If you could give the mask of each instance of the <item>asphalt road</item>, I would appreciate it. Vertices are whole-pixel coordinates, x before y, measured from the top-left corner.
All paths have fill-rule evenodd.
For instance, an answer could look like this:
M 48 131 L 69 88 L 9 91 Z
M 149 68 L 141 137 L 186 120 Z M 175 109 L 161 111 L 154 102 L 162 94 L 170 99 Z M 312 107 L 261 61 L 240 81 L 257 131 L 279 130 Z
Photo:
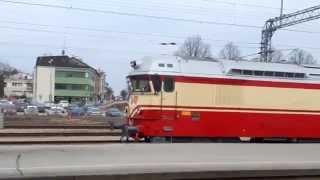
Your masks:
M 320 144 L 224 144 L 214 143 L 212 144 L 104 144 L 96 145 L 92 144 L 88 145 L 47 145 L 19 146 L 15 145 L 7 146 L 0 146 L 0 178 L 18 177 L 48 177 L 102 175 L 112 176 L 119 175 L 178 173 L 207 172 L 213 172 L 217 176 L 219 172 L 229 172 L 235 176 L 242 176 L 234 172 L 260 172 L 272 174 L 282 171 L 287 175 L 308 175 L 320 175 Z

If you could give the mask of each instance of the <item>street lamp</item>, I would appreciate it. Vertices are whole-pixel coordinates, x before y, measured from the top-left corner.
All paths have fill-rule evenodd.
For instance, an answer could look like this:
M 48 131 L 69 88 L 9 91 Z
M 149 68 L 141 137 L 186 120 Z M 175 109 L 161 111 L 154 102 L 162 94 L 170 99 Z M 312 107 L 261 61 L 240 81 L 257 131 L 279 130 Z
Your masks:
M 162 46 L 175 46 L 178 44 L 174 42 L 163 42 L 159 44 Z M 163 55 L 169 55 L 167 54 L 160 54 Z M 168 51 L 168 50 L 167 49 L 167 51 Z
M 160 43 L 160 45 L 171 45 L 173 46 L 178 45 L 174 42 L 166 43 L 162 42 L 164 43 Z
M 49 100 L 51 104 L 52 102 L 52 95 L 53 97 L 52 92 L 52 66 L 53 68 L 52 64 L 54 60 L 52 59 L 51 59 L 47 62 L 51 65 L 49 66 L 50 68 L 50 89 Z

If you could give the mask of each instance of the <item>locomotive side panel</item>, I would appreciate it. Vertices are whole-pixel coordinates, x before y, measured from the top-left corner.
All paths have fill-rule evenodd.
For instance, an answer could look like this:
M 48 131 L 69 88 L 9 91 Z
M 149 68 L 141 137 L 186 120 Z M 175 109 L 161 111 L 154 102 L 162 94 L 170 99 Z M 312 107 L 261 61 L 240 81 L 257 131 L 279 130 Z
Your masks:
M 134 77 L 142 77 L 142 84 L 146 84 L 143 80 L 149 78 L 152 91 L 147 93 L 138 91 L 144 90 L 139 87 L 137 92 L 132 95 L 135 100 L 131 107 L 139 107 L 138 113 L 130 117 L 139 131 L 141 137 L 149 136 L 153 137 L 157 136 L 196 137 L 265 137 L 320 138 L 320 79 L 312 78 L 310 74 L 320 74 L 320 68 L 307 68 L 295 65 L 237 61 L 195 61 L 178 59 L 174 58 L 169 60 L 160 59 L 152 61 L 150 59 L 144 63 L 133 66 L 134 70 L 129 76 Z M 175 87 L 173 91 L 168 92 L 164 90 L 164 84 L 157 92 L 153 82 L 158 82 L 160 76 L 163 84 L 165 78 L 175 78 Z
M 211 83 L 181 82 L 177 82 L 177 92 L 179 96 L 178 106 L 215 107 L 239 108 L 267 110 L 312 111 L 319 111 L 320 103 L 320 89 L 320 84 L 315 84 L 315 89 L 308 88 L 310 89 L 291 87 L 282 87 L 252 86 L 254 85 L 249 86 L 238 84 L 229 85 L 217 83 L 213 79 Z
M 320 99 L 320 92 L 313 89 L 285 88 L 273 87 L 265 87 L 230 85 L 225 85 L 210 83 L 205 84 L 197 83 L 176 82 L 177 104 L 169 103 L 164 103 L 160 106 L 149 108 L 152 114 L 159 114 L 159 111 L 167 116 L 162 116 L 162 119 L 156 118 L 153 122 L 149 125 L 148 136 L 171 136 L 210 137 L 236 137 L 240 136 L 259 137 L 320 137 L 320 111 L 317 111 L 317 107 L 320 107 L 320 102 L 315 99 Z M 175 114 L 177 119 L 165 119 L 169 114 Z M 166 102 L 175 102 L 172 96 L 172 100 Z M 170 134 L 165 130 L 170 128 Z M 148 111 L 148 107 L 145 107 L 145 111 Z

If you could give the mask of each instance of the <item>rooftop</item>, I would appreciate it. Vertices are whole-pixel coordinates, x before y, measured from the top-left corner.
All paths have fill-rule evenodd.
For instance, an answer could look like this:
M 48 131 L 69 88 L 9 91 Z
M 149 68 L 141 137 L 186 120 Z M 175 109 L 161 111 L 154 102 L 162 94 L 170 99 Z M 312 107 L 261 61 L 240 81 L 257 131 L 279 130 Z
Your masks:
M 8 77 L 7 79 L 14 80 L 32 80 L 32 78 L 33 78 L 31 74 L 25 73 L 20 73 L 22 72 L 15 74 Z
M 129 75 L 150 74 L 182 75 L 191 76 L 201 76 L 205 77 L 230 75 L 230 72 L 234 70 L 251 71 L 251 73 L 260 72 L 257 74 L 264 74 L 264 72 L 280 72 L 281 76 L 286 77 L 286 73 L 289 76 L 293 76 L 298 73 L 301 74 L 305 74 L 308 78 L 320 80 L 320 66 L 314 65 L 303 65 L 280 63 L 270 63 L 250 61 L 242 60 L 243 61 L 221 60 L 223 59 L 215 60 L 185 60 L 178 57 L 171 57 L 167 56 L 165 57 L 146 57 L 140 60 L 134 62 L 134 68 Z M 260 75 L 261 78 L 266 76 Z
M 63 67 L 81 68 L 93 68 L 81 61 L 81 60 L 74 57 L 64 56 L 41 56 L 39 57 L 38 57 L 36 62 L 36 66 L 46 66 Z

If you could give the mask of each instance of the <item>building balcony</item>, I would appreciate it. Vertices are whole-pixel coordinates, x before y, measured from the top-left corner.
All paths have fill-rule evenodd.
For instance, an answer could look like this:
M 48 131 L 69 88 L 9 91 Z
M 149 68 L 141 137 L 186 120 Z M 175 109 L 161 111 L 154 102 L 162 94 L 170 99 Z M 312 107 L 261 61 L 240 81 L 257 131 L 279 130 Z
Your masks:
M 67 77 L 69 78 L 65 77 L 56 77 L 55 79 L 55 83 L 64 84 L 78 84 L 93 85 L 94 83 L 94 81 L 90 80 L 92 79 L 84 78 L 79 78 Z
M 55 90 L 55 91 L 54 95 L 56 96 L 60 96 L 75 97 L 90 97 L 92 96 L 92 92 L 87 90 Z

